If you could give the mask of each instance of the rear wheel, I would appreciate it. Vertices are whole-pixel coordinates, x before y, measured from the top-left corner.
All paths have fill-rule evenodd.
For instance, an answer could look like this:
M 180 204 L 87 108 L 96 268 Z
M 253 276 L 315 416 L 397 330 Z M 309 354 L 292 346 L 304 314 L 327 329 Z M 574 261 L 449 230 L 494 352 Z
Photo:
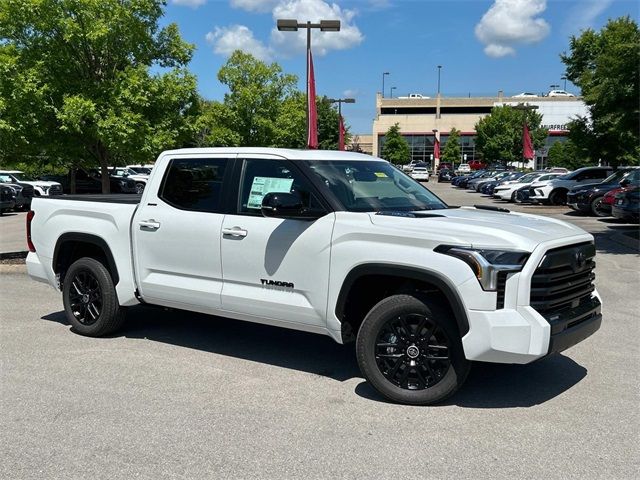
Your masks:
M 445 308 L 431 300 L 410 295 L 394 295 L 379 302 L 367 315 L 358 333 L 356 348 L 358 363 L 365 378 L 385 397 L 395 402 L 418 405 L 426 405 L 442 401 L 454 393 L 464 383 L 471 364 L 464 356 L 460 336 L 452 320 L 452 314 Z
M 125 315 L 125 311 L 119 304 L 111 275 L 103 264 L 92 258 L 84 257 L 73 263 L 65 275 L 63 286 L 63 299 L 66 315 L 74 331 L 83 335 L 97 337 L 106 335 L 115 331 L 122 325 Z

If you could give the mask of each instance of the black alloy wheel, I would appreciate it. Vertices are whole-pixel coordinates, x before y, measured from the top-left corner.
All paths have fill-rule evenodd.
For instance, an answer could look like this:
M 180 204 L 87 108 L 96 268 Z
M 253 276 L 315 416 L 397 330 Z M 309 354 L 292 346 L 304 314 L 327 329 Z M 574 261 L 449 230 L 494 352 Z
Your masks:
M 63 278 L 62 289 L 65 312 L 73 331 L 82 335 L 97 337 L 103 336 L 118 330 L 123 323 L 125 318 L 126 309 L 120 306 L 111 272 L 106 267 L 103 263 L 94 258 L 84 257 L 75 261 L 69 268 Z
M 375 355 L 377 367 L 387 380 L 401 388 L 409 390 L 422 390 L 433 386 L 443 379 L 451 364 L 449 340 L 443 329 L 423 315 L 409 313 L 392 318 L 380 329 L 376 341 L 376 351 Z
M 101 288 L 99 283 L 89 270 L 78 270 L 71 281 L 71 287 L 69 293 L 69 299 L 71 311 L 74 316 L 81 324 L 89 326 L 94 324 L 99 319 L 103 305 Z
M 145 184 L 143 183 L 136 183 L 136 192 L 137 194 L 141 194 L 143 193 L 145 188 Z
M 356 353 L 359 366 L 364 376 L 375 389 L 386 398 L 395 402 L 414 405 L 427 405 L 439 402 L 450 396 L 464 383 L 470 368 L 470 362 L 466 359 L 454 315 L 446 302 L 418 291 L 411 294 L 397 294 L 383 299 L 370 310 L 359 329 L 356 342 Z

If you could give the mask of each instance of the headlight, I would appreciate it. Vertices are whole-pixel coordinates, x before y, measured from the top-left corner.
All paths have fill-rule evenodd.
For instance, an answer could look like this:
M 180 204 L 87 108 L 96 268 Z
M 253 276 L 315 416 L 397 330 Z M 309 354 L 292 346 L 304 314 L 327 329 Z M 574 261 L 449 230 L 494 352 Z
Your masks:
M 464 261 L 473 271 L 483 289 L 487 291 L 496 291 L 498 284 L 498 274 L 501 272 L 516 272 L 521 271 L 529 256 L 529 252 L 516 251 L 474 249 L 470 248 L 454 246 L 441 245 L 435 249 L 436 252 L 452 256 Z

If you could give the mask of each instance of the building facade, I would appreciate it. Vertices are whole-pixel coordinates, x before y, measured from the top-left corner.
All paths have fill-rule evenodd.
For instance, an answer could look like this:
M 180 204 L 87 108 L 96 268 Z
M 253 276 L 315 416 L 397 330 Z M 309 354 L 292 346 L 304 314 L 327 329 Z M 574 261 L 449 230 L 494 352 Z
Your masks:
M 460 162 L 467 162 L 481 158 L 475 146 L 476 133 L 475 126 L 478 121 L 489 114 L 494 106 L 525 104 L 538 106 L 537 112 L 543 115 L 542 125 L 550 131 L 544 147 L 536 151 L 536 158 L 529 163 L 528 168 L 543 168 L 546 164 L 548 149 L 555 141 L 565 141 L 568 133 L 567 125 L 572 119 L 588 115 L 587 107 L 579 97 L 533 97 L 525 98 L 505 97 L 500 94 L 495 97 L 463 97 L 453 98 L 447 97 L 425 98 L 384 98 L 378 93 L 376 97 L 376 117 L 373 122 L 372 137 L 372 154 L 378 157 L 384 144 L 386 131 L 398 122 L 402 136 L 409 142 L 411 153 L 411 160 L 424 161 L 435 167 L 433 155 L 436 131 L 440 134 L 441 146 L 445 144 L 452 127 L 460 131 L 462 152 Z

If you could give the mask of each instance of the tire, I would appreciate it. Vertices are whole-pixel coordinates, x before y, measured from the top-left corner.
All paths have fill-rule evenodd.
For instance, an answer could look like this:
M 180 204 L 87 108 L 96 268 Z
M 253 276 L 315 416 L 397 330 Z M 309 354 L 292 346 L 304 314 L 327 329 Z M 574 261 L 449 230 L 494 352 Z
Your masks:
M 425 297 L 401 294 L 385 298 L 373 307 L 364 320 L 357 336 L 356 347 L 357 360 L 363 375 L 381 395 L 394 402 L 415 405 L 428 405 L 442 401 L 451 395 L 464 383 L 470 368 L 470 362 L 465 358 L 458 330 L 451 320 L 452 314 L 441 305 Z
M 601 217 L 606 217 L 610 215 L 606 212 L 600 210 L 600 205 L 602 204 L 603 196 L 599 196 L 592 200 L 590 205 L 591 211 L 594 216 Z
M 555 206 L 564 205 L 566 202 L 566 192 L 562 190 L 556 190 L 552 191 L 548 198 L 548 200 L 550 204 Z
M 125 309 L 119 306 L 114 284 L 109 272 L 103 264 L 93 258 L 83 257 L 72 264 L 66 273 L 63 285 L 63 301 L 66 314 L 74 332 L 85 336 L 98 337 L 113 333 L 121 327 L 125 318 Z
M 145 188 L 145 184 L 140 182 L 135 184 L 137 185 L 135 186 L 136 190 L 136 194 L 142 194 Z
M 516 195 L 517 191 L 513 191 L 510 198 L 509 202 L 514 203 L 516 202 Z

